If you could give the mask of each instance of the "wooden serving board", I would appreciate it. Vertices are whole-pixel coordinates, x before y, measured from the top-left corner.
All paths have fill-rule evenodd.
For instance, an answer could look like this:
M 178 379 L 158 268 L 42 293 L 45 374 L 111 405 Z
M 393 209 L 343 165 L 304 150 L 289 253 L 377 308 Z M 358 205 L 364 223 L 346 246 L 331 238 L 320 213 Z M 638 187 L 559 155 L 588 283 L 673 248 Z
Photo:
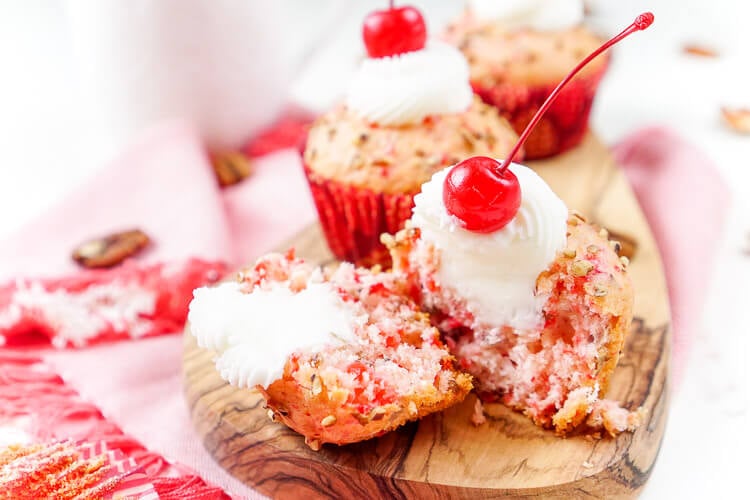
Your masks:
M 207 449 L 226 470 L 262 493 L 275 498 L 492 498 L 504 495 L 524 497 L 621 497 L 636 495 L 649 477 L 663 436 L 667 411 L 667 378 L 670 347 L 669 306 L 660 258 L 646 221 L 622 173 L 617 169 L 606 148 L 591 134 L 579 148 L 552 160 L 532 164 L 571 208 L 577 210 L 594 222 L 635 239 L 638 247 L 629 269 L 636 288 L 635 320 L 606 397 L 622 401 L 631 409 L 643 405 L 649 413 L 645 422 L 635 433 L 624 433 L 615 439 L 576 435 L 562 439 L 532 424 L 527 418 L 500 405 L 487 405 L 488 422 L 477 428 L 468 423 L 475 400 L 472 394 L 460 405 L 404 427 L 381 438 L 342 447 L 327 445 L 317 452 L 308 448 L 301 437 L 281 424 L 269 421 L 261 396 L 233 388 L 221 379 L 213 367 L 212 353 L 198 348 L 188 330 L 185 336 L 184 367 L 184 390 L 195 426 Z M 306 229 L 286 246 L 294 246 L 299 255 L 318 263 L 332 260 L 317 224 Z

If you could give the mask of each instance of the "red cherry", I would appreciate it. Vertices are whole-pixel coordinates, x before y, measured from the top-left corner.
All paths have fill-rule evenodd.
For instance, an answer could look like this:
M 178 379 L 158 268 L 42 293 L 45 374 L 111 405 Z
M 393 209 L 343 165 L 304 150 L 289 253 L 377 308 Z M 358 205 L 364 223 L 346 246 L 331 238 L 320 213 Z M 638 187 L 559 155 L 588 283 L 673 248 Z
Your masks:
M 520 186 L 515 175 L 509 171 L 508 167 L 540 119 L 567 83 L 586 65 L 598 55 L 634 32 L 647 29 L 653 22 L 654 15 L 648 12 L 638 16 L 631 25 L 590 54 L 573 69 L 557 86 L 548 97 L 528 124 L 516 144 L 502 164 L 490 158 L 482 157 L 469 158 L 455 165 L 447 175 L 443 190 L 443 199 L 447 212 L 456 217 L 465 229 L 481 233 L 493 232 L 502 228 L 514 218 L 521 202 Z
M 468 230 L 481 233 L 489 233 L 502 228 L 514 218 L 521 204 L 521 191 L 517 177 L 508 169 L 500 171 L 500 163 L 492 158 L 478 156 L 464 160 L 453 167 L 449 172 L 444 182 L 443 199 L 447 211 L 458 218 L 462 227 Z
M 386 10 L 380 10 L 372 12 L 365 18 L 363 26 L 363 38 L 369 56 L 373 58 L 380 58 L 420 50 L 425 47 L 426 37 L 426 24 L 420 11 L 413 7 L 409 6 L 394 8 L 391 1 L 391 7 Z

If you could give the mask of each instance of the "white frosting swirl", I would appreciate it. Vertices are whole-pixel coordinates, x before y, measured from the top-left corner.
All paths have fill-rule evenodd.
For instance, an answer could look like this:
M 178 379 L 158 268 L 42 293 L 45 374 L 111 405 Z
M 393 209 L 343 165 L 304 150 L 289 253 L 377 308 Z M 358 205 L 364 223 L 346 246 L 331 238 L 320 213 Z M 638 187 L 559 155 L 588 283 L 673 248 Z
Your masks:
M 450 167 L 434 174 L 431 180 L 423 185 L 421 193 L 416 196 L 412 224 L 420 228 L 422 241 L 433 244 L 440 252 L 440 266 L 437 277 L 442 287 L 448 287 L 466 301 L 468 309 L 479 323 L 493 327 L 508 326 L 522 330 L 536 328 L 542 320 L 541 312 L 546 298 L 535 294 L 537 276 L 554 260 L 556 253 L 565 247 L 568 211 L 565 204 L 535 172 L 524 166 L 514 163 L 509 167 L 519 180 L 522 197 L 520 209 L 513 220 L 500 230 L 486 234 L 471 232 L 460 227 L 459 222 L 447 212 L 443 202 L 443 184 Z
M 385 125 L 401 125 L 419 122 L 429 115 L 464 112 L 470 106 L 473 94 L 469 81 L 469 68 L 465 58 L 457 49 L 443 42 L 430 41 L 424 49 L 384 58 L 369 58 L 363 61 L 348 90 L 346 103 L 349 108 L 370 122 Z
M 551 31 L 568 29 L 582 23 L 584 16 L 584 5 L 583 0 L 469 0 L 469 6 L 473 14 L 479 19 L 487 21 L 496 21 L 501 22 L 511 28 L 521 28 L 526 27 L 541 31 Z
M 294 352 L 310 351 L 323 345 L 354 340 L 356 326 L 364 321 L 350 306 L 343 301 L 329 283 L 309 283 L 304 290 L 294 294 L 284 283 L 267 290 L 258 288 L 249 293 L 242 292 L 240 283 L 230 282 L 213 287 L 197 288 L 190 306 L 188 318 L 191 332 L 196 338 L 199 346 L 217 351 L 216 367 L 222 377 L 233 385 L 244 388 L 252 388 L 259 384 L 265 387 L 281 377 L 286 360 Z

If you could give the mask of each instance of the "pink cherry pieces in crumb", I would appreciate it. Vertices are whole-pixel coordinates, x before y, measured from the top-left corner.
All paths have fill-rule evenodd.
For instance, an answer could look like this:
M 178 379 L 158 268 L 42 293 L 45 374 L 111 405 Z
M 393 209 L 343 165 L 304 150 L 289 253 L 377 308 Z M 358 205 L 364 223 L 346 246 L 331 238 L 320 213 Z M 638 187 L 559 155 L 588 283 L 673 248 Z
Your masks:
M 392 56 L 423 49 L 426 41 L 426 25 L 423 17 L 419 10 L 410 6 L 405 6 L 394 8 L 393 1 L 391 0 L 389 8 L 372 12 L 365 19 L 363 26 L 363 38 L 369 56 L 373 58 Z
M 585 66 L 598 55 L 634 32 L 646 29 L 653 23 L 654 17 L 652 13 L 648 12 L 638 16 L 632 24 L 593 52 L 577 65 L 558 85 L 548 97 L 524 130 L 512 151 L 502 163 L 487 157 L 471 157 L 457 164 L 451 169 L 446 177 L 443 188 L 443 199 L 447 212 L 457 218 L 463 228 L 478 233 L 489 233 L 502 229 L 514 218 L 521 204 L 521 192 L 518 180 L 508 167 L 515 157 L 540 119 L 566 84 Z

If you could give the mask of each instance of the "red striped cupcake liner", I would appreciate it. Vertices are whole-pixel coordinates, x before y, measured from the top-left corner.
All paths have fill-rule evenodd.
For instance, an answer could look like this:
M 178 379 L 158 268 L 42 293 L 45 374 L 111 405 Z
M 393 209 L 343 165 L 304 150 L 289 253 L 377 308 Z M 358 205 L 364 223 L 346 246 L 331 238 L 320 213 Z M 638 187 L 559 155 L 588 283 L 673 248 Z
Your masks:
M 321 225 L 331 251 L 338 259 L 353 262 L 358 265 L 367 266 L 379 264 L 387 268 L 391 265 L 389 252 L 380 241 L 380 235 L 384 233 L 394 234 L 402 228 L 411 215 L 415 193 L 403 194 L 391 194 L 377 193 L 365 188 L 359 188 L 328 179 L 324 179 L 314 173 L 305 164 L 304 168 L 318 213 Z
M 562 91 L 530 136 L 524 146 L 526 160 L 543 158 L 555 155 L 577 146 L 583 138 L 587 130 L 590 112 L 598 86 L 607 68 L 607 64 L 603 64 L 597 71 L 577 77 Z M 522 133 L 526 126 L 558 83 L 558 82 L 544 85 L 529 86 L 507 83 L 502 83 L 489 87 L 472 83 L 473 89 L 485 102 L 496 107 L 503 116 L 508 119 L 518 134 Z

